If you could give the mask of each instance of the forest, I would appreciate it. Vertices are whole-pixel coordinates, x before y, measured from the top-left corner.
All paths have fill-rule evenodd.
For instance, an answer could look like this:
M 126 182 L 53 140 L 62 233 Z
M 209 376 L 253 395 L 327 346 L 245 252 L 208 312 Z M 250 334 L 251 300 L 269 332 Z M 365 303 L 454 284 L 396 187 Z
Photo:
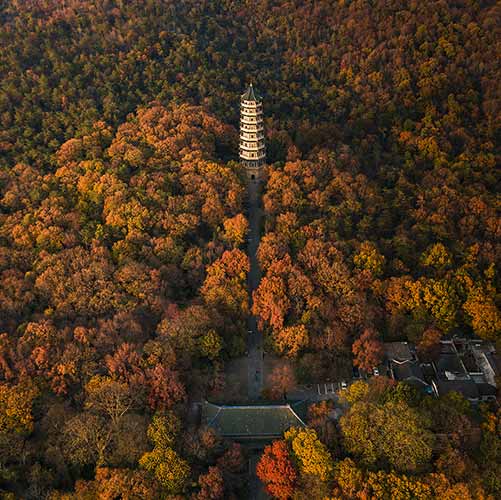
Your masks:
M 491 341 L 501 352 L 499 170 L 500 119 L 499 76 L 500 5 L 493 0 L 127 0 L 8 0 L 0 3 L 0 497 L 7 499 L 246 499 L 248 457 L 245 447 L 222 438 L 194 418 L 194 404 L 204 398 L 219 398 L 226 386 L 225 366 L 246 352 L 246 316 L 256 314 L 269 351 L 293 363 L 297 380 L 307 383 L 323 379 L 338 363 L 353 362 L 362 369 L 373 367 L 385 340 L 414 342 L 422 356 L 433 359 L 440 340 L 456 334 Z M 495 403 L 473 406 L 456 392 L 436 399 L 382 376 L 353 383 L 341 397 L 347 410 L 336 424 L 328 417 L 333 407 L 325 401 L 309 405 L 306 429 L 293 428 L 265 447 L 256 472 L 272 498 L 495 500 L 501 496 L 501 411 Z M 268 166 L 261 186 L 264 221 L 258 257 L 263 276 L 249 308 L 245 170 L 238 163 L 239 96 L 251 80 L 263 96 Z

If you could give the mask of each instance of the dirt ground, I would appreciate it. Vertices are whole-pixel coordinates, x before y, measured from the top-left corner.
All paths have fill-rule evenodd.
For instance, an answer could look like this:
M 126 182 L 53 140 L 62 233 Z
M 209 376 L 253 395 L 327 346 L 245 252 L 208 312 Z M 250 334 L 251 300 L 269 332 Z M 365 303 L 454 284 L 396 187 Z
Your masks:
M 274 369 L 288 365 L 293 369 L 293 363 L 289 360 L 284 358 L 280 358 L 276 356 L 266 354 L 264 358 L 264 389 L 269 388 L 270 380 L 270 376 Z
M 224 403 L 238 403 L 246 401 L 248 392 L 247 388 L 248 380 L 248 363 L 247 356 L 230 360 L 226 365 L 225 374 L 225 386 L 222 397 Z
M 226 364 L 225 378 L 226 382 L 222 398 L 226 403 L 235 402 L 243 402 L 247 401 L 247 388 L 248 378 L 247 357 L 233 359 Z M 263 360 L 264 390 L 269 386 L 269 376 L 276 367 L 292 364 L 289 360 L 266 354 Z
M 326 394 L 324 388 L 325 384 L 336 388 L 336 391 L 341 380 L 351 383 L 352 379 L 351 366 L 350 362 L 339 359 L 331 368 L 331 376 L 316 380 L 309 384 L 298 384 L 288 391 L 289 397 L 293 399 L 299 399 L 308 398 L 314 400 L 331 399 L 330 395 Z M 243 403 L 248 401 L 248 394 L 247 390 L 248 378 L 248 359 L 245 357 L 240 357 L 227 362 L 225 374 L 226 385 L 221 398 L 221 402 L 232 403 Z M 270 376 L 274 369 L 285 365 L 289 365 L 293 366 L 293 362 L 285 358 L 281 358 L 266 353 L 263 360 L 263 391 L 270 387 Z M 319 383 L 321 387 L 318 390 Z

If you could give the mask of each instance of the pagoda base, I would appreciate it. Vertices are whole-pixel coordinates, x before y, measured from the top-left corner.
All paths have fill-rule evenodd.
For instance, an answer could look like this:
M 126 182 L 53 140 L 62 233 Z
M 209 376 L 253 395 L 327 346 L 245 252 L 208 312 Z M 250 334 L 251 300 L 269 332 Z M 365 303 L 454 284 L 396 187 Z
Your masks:
M 247 176 L 250 181 L 258 181 L 261 179 L 262 171 L 264 164 L 263 162 L 243 160 L 241 162 L 246 169 Z

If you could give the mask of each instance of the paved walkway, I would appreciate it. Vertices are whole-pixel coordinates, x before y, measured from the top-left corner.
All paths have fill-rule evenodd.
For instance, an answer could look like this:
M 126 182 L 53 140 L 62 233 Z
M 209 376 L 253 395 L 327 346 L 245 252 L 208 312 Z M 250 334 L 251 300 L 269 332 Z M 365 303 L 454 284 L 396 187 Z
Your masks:
M 249 223 L 248 246 L 247 250 L 250 261 L 250 271 L 248 276 L 249 304 L 252 308 L 252 293 L 259 285 L 261 274 L 256 256 L 260 237 L 260 226 L 262 214 L 260 206 L 259 191 L 259 187 L 258 183 L 254 181 L 250 181 L 248 187 L 249 213 Z M 248 397 L 251 402 L 261 397 L 263 386 L 263 338 L 257 327 L 257 318 L 251 314 L 248 319 Z
M 263 485 L 257 476 L 255 472 L 257 464 L 261 456 L 261 451 L 254 451 L 251 455 L 249 459 L 249 500 L 265 500 L 270 498 L 266 493 L 264 489 Z
M 250 260 L 250 270 L 248 276 L 249 305 L 252 309 L 252 293 L 258 286 L 261 278 L 261 274 L 257 259 L 257 250 L 259 245 L 262 211 L 260 207 L 259 186 L 257 182 L 251 180 L 248 185 L 249 219 L 249 227 L 247 253 Z M 248 401 L 254 401 L 260 398 L 262 393 L 264 376 L 263 371 L 263 338 L 257 327 L 257 318 L 250 314 L 247 322 L 248 332 L 247 340 L 248 350 Z M 256 475 L 255 468 L 261 453 L 254 453 L 249 460 L 249 499 L 258 500 L 268 498 L 264 491 L 263 486 Z

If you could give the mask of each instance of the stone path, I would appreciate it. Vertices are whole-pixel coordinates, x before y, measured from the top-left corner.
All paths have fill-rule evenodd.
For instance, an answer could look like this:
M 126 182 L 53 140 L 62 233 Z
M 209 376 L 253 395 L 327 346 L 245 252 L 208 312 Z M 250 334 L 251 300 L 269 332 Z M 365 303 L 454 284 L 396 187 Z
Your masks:
M 249 227 L 247 252 L 250 260 L 250 271 L 248 276 L 249 304 L 252 308 L 252 293 L 258 286 L 260 281 L 261 275 L 256 255 L 259 244 L 262 213 L 260 206 L 259 193 L 259 184 L 255 181 L 250 181 L 248 186 L 249 214 Z M 257 327 L 257 318 L 251 314 L 248 319 L 248 397 L 250 401 L 255 401 L 261 397 L 263 385 L 263 338 Z
M 249 205 L 248 209 L 249 227 L 247 253 L 250 260 L 250 269 L 248 277 L 249 307 L 252 308 L 252 293 L 258 286 L 261 278 L 261 274 L 256 255 L 259 244 L 262 215 L 262 211 L 260 206 L 259 185 L 256 181 L 250 181 L 248 185 L 248 199 Z M 247 323 L 248 334 L 247 338 L 248 354 L 247 362 L 248 372 L 248 401 L 254 401 L 260 399 L 262 393 L 264 377 L 263 348 L 263 337 L 257 326 L 257 318 L 250 314 Z M 255 468 L 260 456 L 261 452 L 254 451 L 251 455 L 249 462 L 249 500 L 263 500 L 269 498 L 256 474 Z

